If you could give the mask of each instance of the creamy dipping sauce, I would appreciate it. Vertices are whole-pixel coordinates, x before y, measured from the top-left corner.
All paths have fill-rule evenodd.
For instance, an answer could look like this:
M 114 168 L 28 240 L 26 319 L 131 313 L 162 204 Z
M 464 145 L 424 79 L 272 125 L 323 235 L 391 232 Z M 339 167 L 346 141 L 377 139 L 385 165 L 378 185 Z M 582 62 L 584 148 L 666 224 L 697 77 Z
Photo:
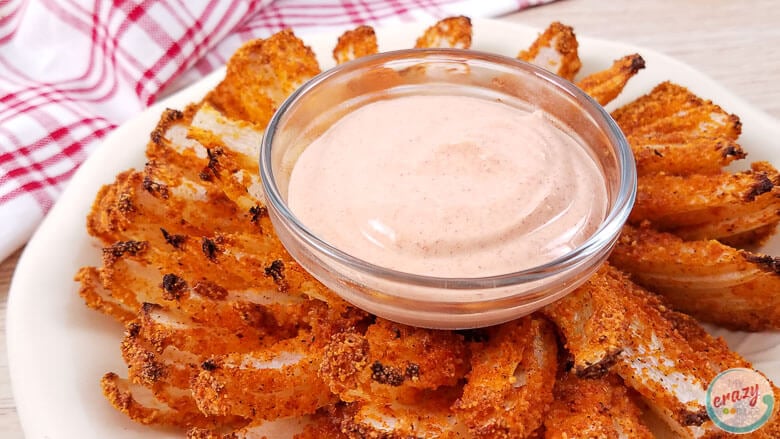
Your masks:
M 467 96 L 415 95 L 376 101 L 348 113 L 312 142 L 301 154 L 292 171 L 288 191 L 288 206 L 301 223 L 329 244 L 353 256 L 383 267 L 414 274 L 442 277 L 481 277 L 510 273 L 547 263 L 571 251 L 594 233 L 607 214 L 608 200 L 604 176 L 583 145 L 554 125 L 544 113 L 525 111 L 499 102 Z

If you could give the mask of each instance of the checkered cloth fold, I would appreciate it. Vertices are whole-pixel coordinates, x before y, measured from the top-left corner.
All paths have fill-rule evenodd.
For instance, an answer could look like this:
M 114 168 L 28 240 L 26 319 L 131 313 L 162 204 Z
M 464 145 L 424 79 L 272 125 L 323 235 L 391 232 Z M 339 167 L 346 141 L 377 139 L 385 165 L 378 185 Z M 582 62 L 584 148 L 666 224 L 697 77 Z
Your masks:
M 8 0 L 0 4 L 0 261 L 28 240 L 79 165 L 111 130 L 152 103 L 165 92 L 188 84 L 221 66 L 244 40 L 266 36 L 289 26 L 300 34 L 335 28 L 346 30 L 360 24 L 382 25 L 419 20 L 432 22 L 446 16 L 463 14 L 474 18 L 500 15 L 552 0 L 308 0 L 244 0 L 138 0 L 134 1 L 68 0 Z

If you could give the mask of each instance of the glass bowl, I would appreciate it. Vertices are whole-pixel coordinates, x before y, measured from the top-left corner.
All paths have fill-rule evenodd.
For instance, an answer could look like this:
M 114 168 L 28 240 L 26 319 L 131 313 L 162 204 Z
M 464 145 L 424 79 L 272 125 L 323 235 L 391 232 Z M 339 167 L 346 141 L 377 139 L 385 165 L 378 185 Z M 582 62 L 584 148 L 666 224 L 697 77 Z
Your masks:
M 514 59 L 493 54 L 453 49 L 431 49 L 388 52 L 355 60 L 322 73 L 302 86 L 282 104 L 271 120 L 262 140 L 260 156 L 260 170 L 268 212 L 279 238 L 292 256 L 316 278 L 350 303 L 375 315 L 404 324 L 439 329 L 462 329 L 494 325 L 526 315 L 560 298 L 584 282 L 607 258 L 633 205 L 636 191 L 636 169 L 630 148 L 617 125 L 602 107 L 571 83 L 536 66 Z M 293 166 L 303 150 L 337 120 L 356 108 L 377 100 L 418 93 L 476 96 L 543 110 L 565 129 L 577 136 L 603 173 L 608 201 L 607 213 L 596 232 L 568 254 L 540 266 L 495 276 L 450 278 L 428 276 L 401 272 L 364 261 L 330 245 L 301 223 L 287 206 L 287 190 Z

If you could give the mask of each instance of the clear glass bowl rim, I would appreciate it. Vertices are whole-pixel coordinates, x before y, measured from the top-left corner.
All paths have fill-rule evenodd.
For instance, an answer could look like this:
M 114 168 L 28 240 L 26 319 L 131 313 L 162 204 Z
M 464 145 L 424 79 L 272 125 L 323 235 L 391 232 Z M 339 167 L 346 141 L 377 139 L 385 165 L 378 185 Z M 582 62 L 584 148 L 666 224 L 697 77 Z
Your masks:
M 390 51 L 363 57 L 334 67 L 315 76 L 292 93 L 280 106 L 272 117 L 263 135 L 260 151 L 260 174 L 266 203 L 275 210 L 292 232 L 309 246 L 350 268 L 385 280 L 404 283 L 413 286 L 464 290 L 503 287 L 527 283 L 564 273 L 613 244 L 629 215 L 636 197 L 637 179 L 634 157 L 631 149 L 621 130 L 606 110 L 592 98 L 569 81 L 532 64 L 502 55 L 474 50 L 440 48 L 436 49 L 409 49 Z M 348 254 L 322 240 L 295 217 L 281 197 L 272 169 L 271 152 L 275 134 L 282 118 L 308 91 L 346 70 L 353 70 L 385 60 L 402 60 L 409 61 L 415 59 L 424 62 L 436 61 L 475 60 L 524 70 L 540 78 L 574 97 L 577 102 L 604 130 L 608 141 L 616 147 L 616 156 L 621 178 L 617 196 L 612 207 L 596 232 L 582 244 L 570 252 L 543 265 L 505 274 L 481 277 L 436 277 L 403 272 L 376 265 Z

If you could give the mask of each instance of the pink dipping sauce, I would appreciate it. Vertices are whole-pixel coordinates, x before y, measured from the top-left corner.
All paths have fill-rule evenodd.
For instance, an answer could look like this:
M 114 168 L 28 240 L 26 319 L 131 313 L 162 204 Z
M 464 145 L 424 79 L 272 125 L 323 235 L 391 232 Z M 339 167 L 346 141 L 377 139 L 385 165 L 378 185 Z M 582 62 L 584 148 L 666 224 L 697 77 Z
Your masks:
M 583 145 L 554 125 L 542 111 L 529 112 L 498 102 L 468 96 L 414 95 L 373 102 L 347 113 L 305 149 L 294 166 L 289 182 L 288 205 L 304 226 L 331 245 L 355 257 L 383 267 L 414 274 L 442 277 L 481 277 L 506 274 L 537 266 L 561 257 L 588 239 L 606 216 L 608 201 L 604 176 Z

